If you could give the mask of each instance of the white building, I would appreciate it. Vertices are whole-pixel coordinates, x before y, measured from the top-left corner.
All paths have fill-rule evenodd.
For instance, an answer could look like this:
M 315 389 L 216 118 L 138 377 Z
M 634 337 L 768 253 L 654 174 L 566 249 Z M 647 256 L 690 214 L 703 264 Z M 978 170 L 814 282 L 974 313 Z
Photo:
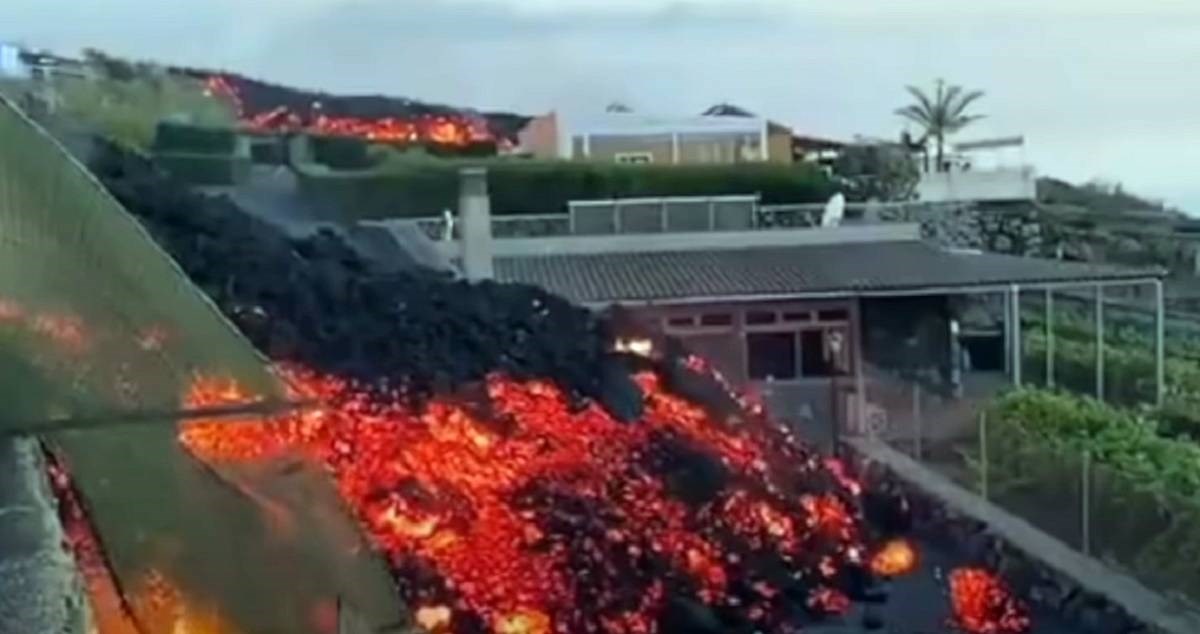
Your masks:
M 25 79 L 29 77 L 29 69 L 22 58 L 22 49 L 17 45 L 12 43 L 0 41 L 0 79 Z
M 762 162 L 793 162 L 793 137 L 791 129 L 760 117 L 704 115 L 696 116 L 655 116 L 629 112 L 606 112 L 585 116 L 565 117 L 555 113 L 536 118 L 519 134 L 521 149 L 538 157 L 624 163 L 686 164 Z
M 1036 173 L 1024 158 L 1024 137 L 1017 136 L 953 144 L 940 169 L 919 159 L 922 171 L 917 190 L 918 199 L 924 202 L 999 202 L 1030 201 L 1036 199 Z

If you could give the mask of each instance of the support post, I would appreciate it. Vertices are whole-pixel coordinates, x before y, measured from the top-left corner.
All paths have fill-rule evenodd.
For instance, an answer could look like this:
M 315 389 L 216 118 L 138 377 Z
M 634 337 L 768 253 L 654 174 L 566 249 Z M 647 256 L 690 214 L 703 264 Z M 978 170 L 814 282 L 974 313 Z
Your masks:
M 674 132 L 671 136 L 671 158 L 672 164 L 680 164 L 680 136 L 678 132 Z
M 1103 401 L 1105 397 L 1105 364 L 1104 343 L 1105 339 L 1104 326 L 1104 289 L 1102 285 L 1096 285 L 1095 290 L 1095 349 L 1095 395 L 1098 400 Z
M 1013 386 L 1020 387 L 1022 383 L 1022 351 L 1020 309 L 1020 286 L 1013 284 L 1009 290 L 1009 300 L 1008 305 L 1011 312 L 1009 317 L 1010 325 L 1010 335 L 1011 371 Z
M 979 482 L 981 497 L 985 500 L 989 500 L 988 473 L 988 466 L 987 417 L 986 412 L 980 412 L 979 417 L 980 482 Z
M 849 337 L 854 368 L 855 393 L 854 406 L 854 424 L 856 429 L 873 440 L 873 434 L 870 430 L 866 415 L 867 404 L 865 378 L 865 355 L 863 354 L 864 336 L 862 321 L 861 298 L 856 298 L 851 301 L 851 336 Z
M 1154 284 L 1155 300 L 1155 379 L 1156 392 L 1155 397 L 1156 406 L 1161 407 L 1165 404 L 1166 390 L 1165 363 L 1165 308 L 1164 285 L 1162 280 L 1156 280 Z
M 1045 317 L 1046 353 L 1045 366 L 1046 386 L 1051 389 L 1055 387 L 1055 353 L 1054 304 L 1054 295 L 1052 289 L 1046 289 L 1045 294 Z
M 1085 449 L 1082 454 L 1081 477 L 1081 548 L 1083 555 L 1091 555 L 1091 521 L 1090 517 L 1091 503 L 1091 455 L 1089 450 Z
M 923 424 L 921 406 L 921 388 L 919 383 L 914 381 L 912 385 L 912 413 L 914 429 L 914 454 L 917 460 L 921 461 L 923 457 Z
M 1011 294 L 1007 292 L 1002 293 L 1003 316 L 1004 370 L 1007 376 L 1011 376 L 1013 370 L 1011 363 L 1012 357 L 1011 353 L 1013 336 L 1012 335 L 1013 330 L 1011 320 L 1012 311 L 1011 308 Z

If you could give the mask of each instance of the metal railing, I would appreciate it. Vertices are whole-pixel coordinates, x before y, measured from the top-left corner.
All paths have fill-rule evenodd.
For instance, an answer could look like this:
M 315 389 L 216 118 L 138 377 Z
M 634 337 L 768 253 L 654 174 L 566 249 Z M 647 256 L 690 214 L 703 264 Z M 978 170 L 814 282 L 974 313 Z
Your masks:
M 809 203 L 762 205 L 753 196 L 730 196 L 726 197 L 681 197 L 650 199 L 626 199 L 615 201 L 581 201 L 573 203 L 571 212 L 555 214 L 513 214 L 493 215 L 493 237 L 500 239 L 581 235 L 611 235 L 625 233 L 652 233 L 698 231 L 770 230 L 819 227 L 826 207 L 825 203 Z M 934 203 L 905 202 L 901 203 L 847 203 L 841 225 L 857 225 L 920 222 L 964 206 L 956 203 Z M 431 239 L 444 240 L 445 222 L 441 217 L 412 218 Z M 458 239 L 458 231 L 455 227 L 453 238 Z

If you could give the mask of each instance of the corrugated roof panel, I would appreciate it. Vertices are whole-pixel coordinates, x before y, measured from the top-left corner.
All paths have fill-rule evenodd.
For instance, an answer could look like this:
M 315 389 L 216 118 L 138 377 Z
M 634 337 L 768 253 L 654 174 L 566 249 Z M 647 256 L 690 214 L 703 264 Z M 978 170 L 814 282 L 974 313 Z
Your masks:
M 935 288 L 964 288 L 999 285 L 1132 280 L 1161 277 L 1161 269 L 1138 269 L 1001 255 L 948 252 L 918 241 L 890 242 L 688 251 L 504 257 L 495 260 L 497 280 L 537 285 L 578 302 L 601 303 L 620 301 L 662 301 L 762 295 L 792 295 L 891 291 L 909 292 Z

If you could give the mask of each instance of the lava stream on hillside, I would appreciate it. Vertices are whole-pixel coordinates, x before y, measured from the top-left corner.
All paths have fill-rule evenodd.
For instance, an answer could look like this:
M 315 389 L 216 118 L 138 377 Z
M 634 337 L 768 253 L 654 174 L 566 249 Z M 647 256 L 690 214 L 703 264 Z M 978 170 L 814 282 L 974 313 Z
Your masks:
M 499 142 L 483 117 L 457 113 L 416 114 L 409 116 L 392 116 L 373 118 L 331 115 L 323 112 L 318 101 L 298 110 L 282 105 L 254 112 L 246 106 L 235 81 L 220 75 L 213 75 L 206 80 L 206 91 L 229 102 L 242 124 L 251 130 L 261 132 L 294 132 L 301 131 L 321 135 L 355 137 L 373 141 L 400 144 L 431 144 L 445 146 L 463 147 L 473 144 Z
M 265 459 L 296 450 L 324 465 L 367 534 L 390 561 L 403 597 L 430 630 L 452 632 L 654 632 L 696 628 L 707 621 L 719 631 L 785 631 L 845 610 L 869 580 L 857 516 L 857 491 L 788 433 L 758 416 L 736 428 L 713 419 L 704 409 L 666 391 L 657 373 L 643 372 L 635 377 L 646 398 L 642 420 L 623 424 L 595 405 L 573 409 L 562 391 L 546 382 L 491 377 L 475 394 L 434 399 L 420 413 L 338 379 L 293 369 L 286 373 L 300 396 L 322 403 L 322 408 L 263 423 L 195 422 L 182 428 L 180 439 L 195 456 L 213 463 Z M 211 405 L 230 395 L 228 388 L 206 384 L 193 391 L 188 405 Z

